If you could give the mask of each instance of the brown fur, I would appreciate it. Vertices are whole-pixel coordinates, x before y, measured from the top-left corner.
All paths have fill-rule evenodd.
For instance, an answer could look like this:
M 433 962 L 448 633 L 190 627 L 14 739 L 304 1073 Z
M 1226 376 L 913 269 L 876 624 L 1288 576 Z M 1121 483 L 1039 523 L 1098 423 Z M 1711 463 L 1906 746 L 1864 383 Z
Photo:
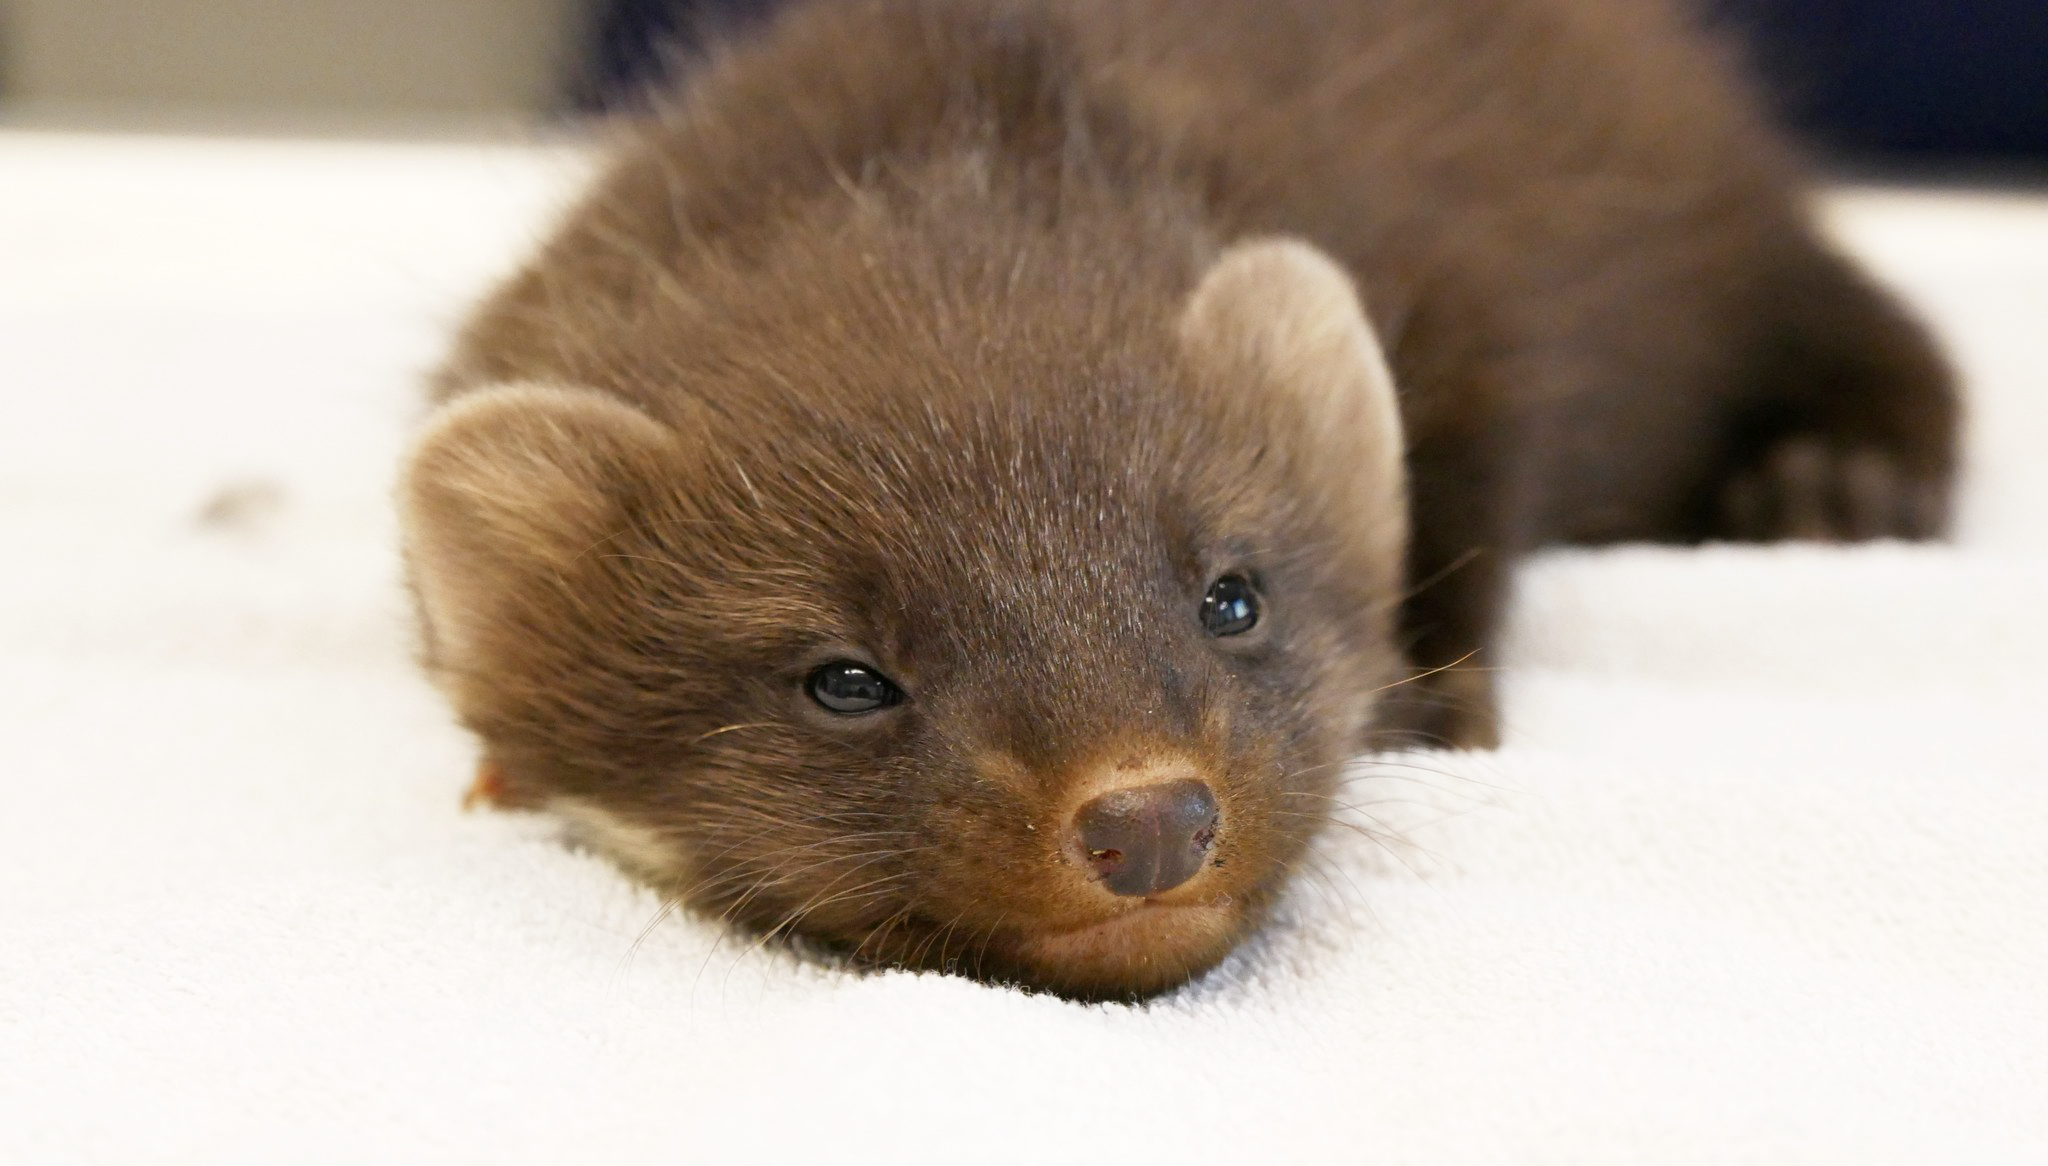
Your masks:
M 1934 534 L 1945 507 L 1956 410 L 1942 365 L 1918 330 L 1814 236 L 1785 156 L 1714 49 L 1651 0 L 1119 0 L 842 0 L 804 7 L 704 67 L 525 269 L 473 320 L 436 390 L 445 407 L 421 441 L 402 492 L 431 670 L 483 745 L 497 801 L 559 807 L 677 897 L 761 930 L 801 932 L 874 962 L 948 968 L 1084 996 L 1143 996 L 1203 970 L 1250 928 L 1294 863 L 1346 756 L 1404 731 L 1465 745 L 1496 736 L 1488 651 L 1513 558 L 1543 541 Z M 1142 907 L 1105 893 L 1062 850 L 1070 813 L 1090 790 L 1185 776 L 1213 786 L 1223 814 L 1210 866 Z M 803 691 L 811 668 L 844 657 L 876 665 L 910 694 L 901 706 L 855 719 L 824 713 Z M 1207 584 L 1225 570 L 1252 574 L 1269 606 L 1253 634 L 1211 640 L 1194 617 Z

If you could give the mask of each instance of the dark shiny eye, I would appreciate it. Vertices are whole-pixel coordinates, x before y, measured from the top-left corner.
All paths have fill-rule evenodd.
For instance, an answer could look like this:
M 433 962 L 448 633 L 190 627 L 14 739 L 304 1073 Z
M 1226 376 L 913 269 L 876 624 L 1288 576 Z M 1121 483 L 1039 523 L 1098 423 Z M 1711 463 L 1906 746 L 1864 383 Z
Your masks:
M 833 712 L 846 715 L 856 715 L 871 712 L 899 703 L 904 695 L 897 686 L 872 668 L 852 661 L 836 661 L 821 666 L 811 673 L 807 683 L 808 692 L 819 705 Z
M 1201 619 L 1206 630 L 1213 636 L 1222 637 L 1239 635 L 1249 631 L 1257 624 L 1260 616 L 1260 603 L 1258 595 L 1249 581 L 1241 575 L 1224 575 L 1211 585 L 1202 602 Z

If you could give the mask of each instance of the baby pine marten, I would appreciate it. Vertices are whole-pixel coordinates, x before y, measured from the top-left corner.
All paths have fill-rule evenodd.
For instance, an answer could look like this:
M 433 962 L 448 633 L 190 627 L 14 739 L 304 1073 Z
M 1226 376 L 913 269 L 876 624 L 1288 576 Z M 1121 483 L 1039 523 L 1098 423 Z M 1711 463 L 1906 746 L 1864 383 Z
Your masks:
M 406 549 L 430 670 L 484 751 L 479 791 L 502 805 L 556 810 L 670 897 L 760 933 L 801 935 L 862 963 L 943 969 L 1084 998 L 1140 998 L 1209 969 L 1256 924 L 1325 819 L 1345 760 L 1374 747 L 1495 744 L 1494 641 L 1511 564 L 1549 542 L 1934 536 L 1944 527 L 1957 411 L 1945 366 L 1921 330 L 1817 235 L 1793 162 L 1716 44 L 1649 0 L 834 0 L 802 5 L 698 67 L 542 249 L 467 325 L 401 484 Z

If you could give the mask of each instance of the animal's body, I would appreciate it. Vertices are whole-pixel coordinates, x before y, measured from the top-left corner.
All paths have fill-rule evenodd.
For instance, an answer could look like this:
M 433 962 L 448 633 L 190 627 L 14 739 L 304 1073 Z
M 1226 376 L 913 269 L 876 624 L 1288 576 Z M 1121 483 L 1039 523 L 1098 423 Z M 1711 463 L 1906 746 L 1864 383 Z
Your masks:
M 846 0 L 802 6 L 697 71 L 531 263 L 477 313 L 447 367 L 402 494 L 430 667 L 482 744 L 498 801 L 561 809 L 670 894 L 758 929 L 798 931 L 875 962 L 947 967 L 1085 996 L 1144 995 L 1212 965 L 1253 925 L 1323 817 L 1344 760 L 1374 745 L 1495 741 L 1491 646 L 1512 562 L 1543 542 L 1935 535 L 1946 511 L 1957 408 L 1944 366 L 1920 330 L 1816 236 L 1792 161 L 1719 50 L 1654 0 Z

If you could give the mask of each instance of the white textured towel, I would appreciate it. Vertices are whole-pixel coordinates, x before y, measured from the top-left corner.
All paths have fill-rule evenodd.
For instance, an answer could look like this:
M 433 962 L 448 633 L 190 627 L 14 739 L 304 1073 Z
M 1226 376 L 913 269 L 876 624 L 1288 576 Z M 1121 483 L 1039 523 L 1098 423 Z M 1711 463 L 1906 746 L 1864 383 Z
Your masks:
M 471 748 L 411 666 L 386 494 L 423 368 L 464 297 L 517 254 L 586 165 L 573 150 L 12 136 L 0 137 L 0 1116 L 0 1162 L 969 1160 L 1053 1162 L 2040 1162 L 2048 1159 L 2048 199 L 1860 191 L 1830 203 L 1841 231 L 1940 325 L 1971 381 L 1970 461 L 1958 544 L 1933 548 L 1622 549 L 1549 555 L 1526 571 L 1506 656 L 1506 749 L 1360 766 L 1351 792 L 1410 841 L 1388 847 L 1337 829 L 1271 929 L 1199 984 L 1145 1008 L 1075 1005 L 947 978 L 823 970 L 676 916 L 536 818 L 457 812 Z

